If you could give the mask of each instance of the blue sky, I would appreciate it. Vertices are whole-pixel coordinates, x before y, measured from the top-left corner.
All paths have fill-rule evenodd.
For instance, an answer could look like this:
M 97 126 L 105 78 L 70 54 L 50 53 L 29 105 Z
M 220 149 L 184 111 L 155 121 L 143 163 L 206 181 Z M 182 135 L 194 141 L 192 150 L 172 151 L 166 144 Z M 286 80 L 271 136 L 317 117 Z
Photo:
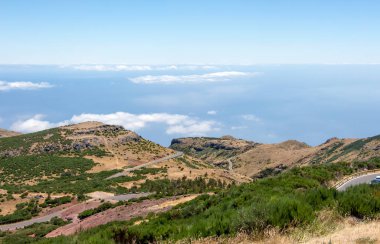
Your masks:
M 228 134 L 254 141 L 272 143 L 294 138 L 315 146 L 331 137 L 365 137 L 379 134 L 380 105 L 380 1 L 322 1 L 255 1 L 251 0 L 167 1 L 69 1 L 13 0 L 0 2 L 0 127 L 25 132 L 30 132 L 66 124 L 92 120 L 122 125 L 166 146 L 172 138 L 186 136 L 220 136 Z
M 23 1 L 19 0 L 9 1 L 0 1 L 0 63 L 27 64 L 117 63 L 140 64 L 229 64 L 340 63 L 380 63 L 380 33 L 378 29 L 380 22 L 380 1 L 368 0 L 357 1 L 347 0 L 303 1 L 299 0 L 283 1 L 226 0 L 192 1 L 118 1 L 80 0 L 53 1 L 45 0 Z

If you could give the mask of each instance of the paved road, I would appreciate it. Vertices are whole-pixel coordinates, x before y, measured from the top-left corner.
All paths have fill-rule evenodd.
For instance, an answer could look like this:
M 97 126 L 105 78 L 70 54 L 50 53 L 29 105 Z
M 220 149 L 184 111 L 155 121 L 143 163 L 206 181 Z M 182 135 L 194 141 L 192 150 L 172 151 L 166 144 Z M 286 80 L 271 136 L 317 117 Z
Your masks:
M 376 176 L 380 175 L 380 173 L 373 173 L 371 174 L 359 176 L 350 180 L 346 182 L 342 185 L 337 188 L 338 191 L 343 191 L 347 189 L 348 187 L 361 184 L 369 184 Z
M 41 223 L 50 221 L 52 218 L 57 217 L 62 217 L 62 213 L 76 207 L 82 203 L 77 204 L 69 207 L 50 214 L 44 216 L 32 218 L 32 219 L 15 223 L 10 224 L 0 225 L 0 231 L 14 230 L 23 228 L 27 226 L 29 226 L 35 223 Z M 106 200 L 109 200 L 126 201 L 131 199 L 138 198 L 150 195 L 152 193 L 138 193 L 134 194 L 127 194 L 112 196 L 104 198 L 102 199 Z M 92 199 L 88 201 L 94 201 L 94 199 Z
M 66 211 L 68 209 L 64 209 L 57 212 L 46 215 L 41 217 L 37 217 L 29 220 L 24 221 L 11 224 L 1 225 L 0 226 L 0 231 L 14 230 L 17 229 L 23 228 L 27 226 L 31 225 L 35 223 L 39 223 L 46 222 L 50 221 L 52 218 L 60 216 L 62 212 Z
M 155 160 L 151 161 L 147 163 L 130 168 L 126 169 L 123 171 L 115 174 L 107 178 L 108 179 L 116 178 L 117 177 L 124 176 L 128 174 L 128 172 L 132 172 L 132 171 L 136 170 L 149 166 L 162 162 L 168 160 L 183 156 L 183 152 L 176 152 L 175 154 L 171 155 Z

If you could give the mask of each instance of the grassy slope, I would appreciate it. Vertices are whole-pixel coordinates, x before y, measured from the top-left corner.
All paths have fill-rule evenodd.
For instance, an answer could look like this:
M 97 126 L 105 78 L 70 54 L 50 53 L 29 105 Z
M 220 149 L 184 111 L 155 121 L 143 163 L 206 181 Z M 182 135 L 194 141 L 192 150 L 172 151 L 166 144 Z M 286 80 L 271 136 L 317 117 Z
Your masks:
M 306 226 L 315 220 L 319 211 L 326 210 L 333 211 L 342 216 L 353 216 L 359 218 L 378 218 L 380 211 L 380 186 L 363 185 L 352 188 L 345 192 L 340 193 L 333 189 L 328 189 L 328 183 L 333 180 L 356 171 L 365 169 L 380 168 L 380 159 L 376 159 L 361 163 L 342 163 L 321 165 L 292 169 L 275 177 L 259 180 L 255 182 L 234 187 L 213 196 L 203 195 L 192 201 L 163 214 L 153 217 L 147 222 L 136 225 L 130 223 L 113 223 L 90 230 L 71 237 L 61 237 L 56 239 L 44 240 L 43 243 L 74 243 L 74 241 L 100 243 L 129 242 L 134 241 L 144 243 L 165 240 L 174 240 L 212 236 L 234 235 L 240 231 L 244 231 L 258 235 L 262 233 L 269 227 L 276 227 L 283 231 L 295 227 Z

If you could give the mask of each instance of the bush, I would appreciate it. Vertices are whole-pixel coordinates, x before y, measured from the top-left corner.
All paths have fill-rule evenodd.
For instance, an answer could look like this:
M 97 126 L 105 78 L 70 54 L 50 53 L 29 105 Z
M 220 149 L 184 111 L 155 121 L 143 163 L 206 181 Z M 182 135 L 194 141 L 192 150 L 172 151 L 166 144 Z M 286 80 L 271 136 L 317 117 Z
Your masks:
M 119 202 L 115 204 L 113 204 L 109 202 L 105 202 L 98 207 L 93 209 L 89 209 L 84 211 L 80 213 L 79 212 L 78 218 L 82 220 L 93 215 L 104 211 L 108 209 L 113 208 L 117 206 L 119 206 L 123 204 L 123 202 Z
M 53 207 L 64 204 L 68 203 L 72 201 L 72 198 L 69 196 L 65 196 L 61 197 L 52 199 L 49 197 L 45 200 L 44 205 L 47 206 Z
M 17 208 L 15 212 L 11 214 L 2 216 L 0 216 L 0 224 L 5 224 L 17 222 L 24 220 L 31 219 L 32 217 L 37 215 L 40 211 L 40 209 L 38 205 L 38 201 L 34 200 L 32 200 L 28 203 L 23 203 L 17 204 Z
M 346 216 L 350 215 L 359 218 L 373 218 L 379 215 L 380 209 L 380 185 L 360 185 L 358 186 L 349 188 L 344 192 L 340 193 L 338 197 L 338 206 L 340 213 Z

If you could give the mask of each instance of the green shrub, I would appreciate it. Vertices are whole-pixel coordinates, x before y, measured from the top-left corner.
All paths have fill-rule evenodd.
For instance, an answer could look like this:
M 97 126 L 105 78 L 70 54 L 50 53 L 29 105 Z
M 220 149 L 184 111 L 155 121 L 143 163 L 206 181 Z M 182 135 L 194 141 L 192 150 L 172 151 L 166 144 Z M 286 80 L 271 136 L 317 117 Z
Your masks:
M 354 216 L 358 218 L 373 218 L 379 215 L 380 211 L 380 185 L 360 185 L 355 187 L 352 187 L 343 192 L 338 195 L 338 207 L 341 214 Z
M 17 208 L 15 212 L 11 214 L 5 215 L 4 216 L 0 215 L 0 224 L 5 224 L 17 222 L 24 220 L 31 219 L 32 217 L 37 215 L 40 211 L 40 209 L 38 205 L 38 201 L 34 200 L 32 200 L 28 203 L 23 203 L 17 204 Z
M 53 199 L 49 197 L 45 200 L 44 204 L 48 206 L 53 207 L 64 204 L 68 203 L 72 201 L 72 198 L 69 196 L 62 196 L 64 197 L 55 198 Z

